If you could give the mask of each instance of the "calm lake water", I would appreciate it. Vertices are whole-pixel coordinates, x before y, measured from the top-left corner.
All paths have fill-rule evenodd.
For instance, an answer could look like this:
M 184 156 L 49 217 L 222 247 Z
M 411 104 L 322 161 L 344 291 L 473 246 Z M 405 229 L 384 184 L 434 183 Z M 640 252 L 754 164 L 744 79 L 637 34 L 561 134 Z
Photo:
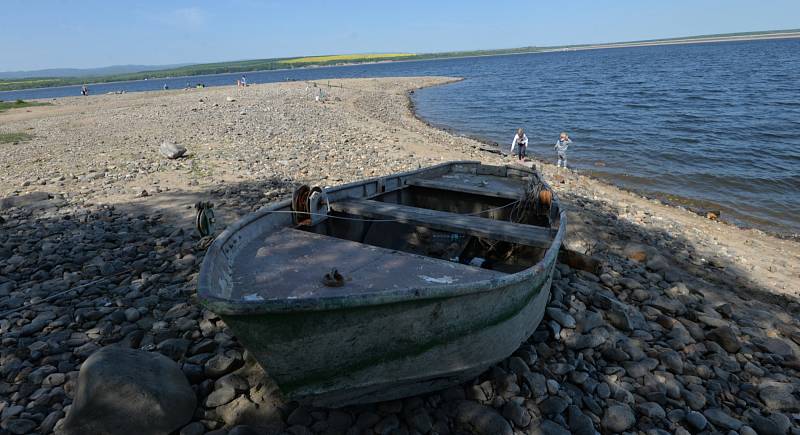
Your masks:
M 502 144 L 502 149 L 507 152 L 516 127 L 524 127 L 530 140 L 529 154 L 554 161 L 553 144 L 561 130 L 569 131 L 573 141 L 568 154 L 570 166 L 633 190 L 699 209 L 721 209 L 723 217 L 742 225 L 755 226 L 774 232 L 800 235 L 800 39 L 643 47 L 394 63 L 282 71 L 246 73 L 252 83 L 332 78 L 435 75 L 464 77 L 465 81 L 415 92 L 414 99 L 419 115 L 435 125 Z M 159 90 L 166 83 L 172 88 L 182 88 L 189 82 L 230 86 L 241 74 L 217 75 L 91 85 L 92 92 Z M 45 98 L 79 95 L 79 86 L 0 93 L 1 100 Z

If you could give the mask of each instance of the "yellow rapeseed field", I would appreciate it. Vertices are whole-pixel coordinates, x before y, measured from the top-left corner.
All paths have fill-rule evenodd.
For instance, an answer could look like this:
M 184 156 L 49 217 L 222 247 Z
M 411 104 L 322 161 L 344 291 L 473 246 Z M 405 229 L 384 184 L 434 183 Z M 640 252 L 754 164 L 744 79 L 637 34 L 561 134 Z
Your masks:
M 51 78 L 45 78 L 43 79 L 24 79 L 8 81 L 4 81 L 0 80 L 0 85 L 11 84 L 17 84 L 21 83 L 28 84 L 33 84 L 41 82 L 49 82 L 55 80 Z
M 382 53 L 380 54 L 355 54 L 341 55 L 319 56 L 314 56 L 282 60 L 279 62 L 288 64 L 311 63 L 324 63 L 338 61 L 346 62 L 347 61 L 366 61 L 415 56 L 414 54 L 408 53 Z

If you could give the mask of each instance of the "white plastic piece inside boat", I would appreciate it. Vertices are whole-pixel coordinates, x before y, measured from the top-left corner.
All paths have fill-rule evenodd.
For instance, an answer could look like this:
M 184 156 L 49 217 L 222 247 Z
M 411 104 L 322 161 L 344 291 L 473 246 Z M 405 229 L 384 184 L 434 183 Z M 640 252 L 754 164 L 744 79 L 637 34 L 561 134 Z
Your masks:
M 244 295 L 243 299 L 248 302 L 262 301 L 265 299 L 259 295 L 255 293 L 252 294 Z
M 469 263 L 469 265 L 477 267 L 482 267 L 482 266 L 485 261 L 485 259 L 478 257 L 474 257 Z
M 443 284 L 450 284 L 456 281 L 455 280 L 455 279 L 451 277 L 446 275 L 440 278 L 432 277 L 424 275 L 419 275 L 419 277 L 425 281 L 430 283 Z

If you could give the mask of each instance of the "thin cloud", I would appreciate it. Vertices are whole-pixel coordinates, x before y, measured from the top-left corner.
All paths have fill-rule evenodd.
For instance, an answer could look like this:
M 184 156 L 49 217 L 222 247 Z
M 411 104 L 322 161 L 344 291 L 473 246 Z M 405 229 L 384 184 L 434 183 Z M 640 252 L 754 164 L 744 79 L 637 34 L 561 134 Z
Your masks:
M 186 30 L 199 30 L 205 28 L 207 21 L 207 13 L 202 9 L 195 7 L 188 7 L 173 10 L 165 14 L 151 15 L 151 18 L 160 23 L 168 26 Z

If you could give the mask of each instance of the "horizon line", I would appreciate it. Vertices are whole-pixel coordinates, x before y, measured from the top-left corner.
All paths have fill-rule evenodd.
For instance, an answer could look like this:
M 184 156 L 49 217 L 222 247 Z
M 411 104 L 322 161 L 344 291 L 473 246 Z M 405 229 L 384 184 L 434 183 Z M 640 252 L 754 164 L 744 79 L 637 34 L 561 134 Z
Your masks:
M 733 37 L 738 35 L 777 34 L 785 33 L 790 34 L 800 33 L 800 28 L 782 29 L 732 32 L 726 33 L 680 36 L 608 42 L 596 42 L 543 46 L 534 45 L 510 47 L 467 49 L 429 52 L 405 51 L 377 51 L 342 53 L 312 54 L 286 56 L 278 57 L 250 58 L 201 62 L 180 62 L 168 64 L 148 64 L 135 62 L 120 64 L 85 67 L 50 67 L 35 69 L 21 69 L 0 71 L 0 74 L 21 73 L 37 73 L 49 70 L 67 69 L 72 70 L 87 70 L 131 66 L 143 66 L 168 69 L 177 65 L 188 66 L 193 66 L 222 63 L 270 60 L 278 60 L 308 57 L 315 57 L 349 55 L 361 55 L 397 53 L 416 55 L 432 55 L 465 52 L 471 52 L 513 50 L 532 48 L 545 50 L 552 49 L 580 47 L 607 46 L 626 44 L 650 43 L 664 41 L 674 41 L 709 38 L 718 38 Z M 159 71 L 155 69 L 149 71 Z M 145 72 L 149 70 L 141 70 Z M 19 77 L 23 79 L 27 77 Z

